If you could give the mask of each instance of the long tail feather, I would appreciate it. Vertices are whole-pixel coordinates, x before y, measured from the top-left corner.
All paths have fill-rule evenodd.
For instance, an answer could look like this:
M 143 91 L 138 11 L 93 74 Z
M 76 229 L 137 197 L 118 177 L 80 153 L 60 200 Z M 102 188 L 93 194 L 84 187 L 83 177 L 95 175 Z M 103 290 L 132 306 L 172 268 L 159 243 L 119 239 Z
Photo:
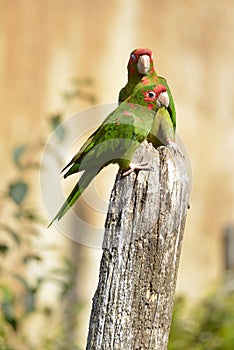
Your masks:
M 92 180 L 96 175 L 97 173 L 97 169 L 93 169 L 88 171 L 84 172 L 79 180 L 73 189 L 65 202 L 61 208 L 53 219 L 48 226 L 48 228 L 52 225 L 55 220 L 60 220 L 72 206 L 80 196 L 87 187 Z
M 80 171 L 80 164 L 75 164 L 77 163 L 73 164 L 69 170 L 64 174 L 64 179 L 71 175 L 76 173 Z M 65 168 L 64 169 L 65 171 Z
M 62 173 L 67 169 L 73 164 L 73 160 L 69 162 L 60 172 L 61 173 Z

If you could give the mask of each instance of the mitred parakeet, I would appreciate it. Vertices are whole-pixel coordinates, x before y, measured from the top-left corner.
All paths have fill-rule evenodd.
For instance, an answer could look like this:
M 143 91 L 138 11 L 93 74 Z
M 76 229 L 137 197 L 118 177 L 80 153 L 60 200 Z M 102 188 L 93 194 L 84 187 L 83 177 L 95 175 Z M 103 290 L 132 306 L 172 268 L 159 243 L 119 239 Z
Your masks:
M 167 109 L 171 119 L 174 130 L 175 132 L 176 124 L 176 113 L 173 98 L 166 80 L 162 77 L 158 76 L 154 68 L 152 51 L 146 48 L 139 48 L 131 51 L 130 58 L 128 64 L 128 81 L 125 87 L 120 90 L 119 97 L 119 101 L 120 103 L 127 99 L 133 92 L 135 88 L 141 88 L 146 85 L 153 84 L 157 84 L 162 85 L 166 87 L 169 98 L 169 105 Z M 174 141 L 174 138 L 171 140 Z
M 178 152 L 183 156 L 180 151 L 178 147 L 174 141 L 175 135 L 172 121 L 169 113 L 166 107 L 161 107 L 157 112 L 155 117 L 153 120 L 152 126 L 150 132 L 147 137 L 147 140 L 152 143 L 156 147 L 157 147 L 161 145 L 165 145 L 173 149 L 174 152 Z
M 85 171 L 82 175 L 75 186 L 67 199 L 51 223 L 56 219 L 60 220 L 80 196 L 95 176 L 106 166 L 111 163 L 117 163 L 121 169 L 125 171 L 125 176 L 136 169 L 146 169 L 145 165 L 135 165 L 131 163 L 131 159 L 134 153 L 139 146 L 141 142 L 147 138 L 152 126 L 156 111 L 164 106 L 167 108 L 169 103 L 169 98 L 164 85 L 152 85 L 142 86 L 142 89 L 138 89 L 130 97 L 111 113 L 108 116 L 101 125 L 86 141 L 79 151 L 62 171 L 64 171 L 70 167 L 70 169 L 65 173 L 64 178 L 78 172 Z

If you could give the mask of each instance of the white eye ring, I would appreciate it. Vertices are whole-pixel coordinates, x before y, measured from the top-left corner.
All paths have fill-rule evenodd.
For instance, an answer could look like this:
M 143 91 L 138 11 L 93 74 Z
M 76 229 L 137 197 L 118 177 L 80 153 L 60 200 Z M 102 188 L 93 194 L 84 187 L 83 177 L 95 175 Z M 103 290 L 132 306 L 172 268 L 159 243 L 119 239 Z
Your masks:
M 136 58 L 135 54 L 132 53 L 131 55 L 131 59 L 135 60 Z
M 150 91 L 149 93 L 148 91 L 148 97 L 151 98 L 155 98 L 156 97 L 156 93 L 154 91 Z

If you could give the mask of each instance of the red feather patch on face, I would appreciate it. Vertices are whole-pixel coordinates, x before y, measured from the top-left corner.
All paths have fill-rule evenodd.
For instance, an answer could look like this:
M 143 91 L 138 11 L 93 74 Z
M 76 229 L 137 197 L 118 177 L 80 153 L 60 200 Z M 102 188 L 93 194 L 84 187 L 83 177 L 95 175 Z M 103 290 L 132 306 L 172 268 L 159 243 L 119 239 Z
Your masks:
M 150 83 L 150 79 L 146 77 L 143 77 L 142 80 L 142 84 L 145 85 L 149 85 Z
M 137 70 L 137 68 L 136 68 L 139 58 L 143 55 L 148 55 L 150 60 L 151 70 L 150 68 L 150 73 L 154 73 L 153 62 L 153 54 L 151 50 L 146 48 L 139 48 L 134 50 L 133 50 L 130 55 L 130 58 L 128 64 L 128 70 L 130 75 L 133 76 Z
M 154 89 L 148 91 L 144 91 L 142 92 L 144 96 L 144 100 L 147 104 L 147 108 L 152 110 L 155 105 L 155 101 L 156 102 L 160 94 L 167 91 L 165 87 L 166 86 L 161 85 L 157 85 Z
M 167 91 L 166 87 L 163 85 L 158 85 L 153 89 L 157 96 L 158 99 L 159 94 Z
M 137 57 L 138 60 L 140 56 L 145 55 L 147 55 L 151 58 L 149 59 L 153 59 L 152 55 L 153 55 L 152 51 L 150 49 L 144 48 L 140 48 L 136 49 L 131 53 L 130 58 L 131 60 L 131 56 L 134 55 Z
M 149 103 L 147 106 L 148 109 L 151 110 L 154 108 L 154 105 Z

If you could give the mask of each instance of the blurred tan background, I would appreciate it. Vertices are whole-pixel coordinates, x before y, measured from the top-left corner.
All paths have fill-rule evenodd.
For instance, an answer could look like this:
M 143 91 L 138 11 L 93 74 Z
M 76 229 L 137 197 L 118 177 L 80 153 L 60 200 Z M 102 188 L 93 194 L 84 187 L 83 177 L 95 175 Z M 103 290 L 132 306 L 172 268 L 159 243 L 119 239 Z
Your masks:
M 14 1 L 0 0 L 0 129 L 1 185 L 11 176 L 14 169 L 9 155 L 13 147 L 26 141 L 32 142 L 38 136 L 49 113 L 58 111 L 64 107 L 60 93 L 69 86 L 72 77 L 84 78 L 88 77 L 94 79 L 93 92 L 99 104 L 116 102 L 119 90 L 127 81 L 127 64 L 130 51 L 137 47 L 147 47 L 153 50 L 156 69 L 159 74 L 167 78 L 173 94 L 177 109 L 178 127 L 177 131 L 186 146 L 191 158 L 193 173 L 193 186 L 190 211 L 189 209 L 179 275 L 177 292 L 187 295 L 191 300 L 195 300 L 207 293 L 222 276 L 224 268 L 222 233 L 226 225 L 234 222 L 234 117 L 233 113 L 234 107 L 234 2 L 230 0 L 206 0 L 202 1 L 188 0 L 163 1 L 151 0 L 112 0 L 108 2 L 103 0 L 92 1 L 66 0 Z M 100 257 L 101 252 L 94 251 L 90 248 L 84 248 L 82 252 L 87 264 L 95 265 L 95 271 L 88 273 L 85 293 L 89 303 L 96 286 L 99 261 L 94 256 Z M 82 101 L 66 110 L 66 118 L 88 105 Z M 49 240 L 63 240 L 55 229 L 49 232 L 45 231 L 46 236 L 50 235 Z M 35 182 L 36 191 L 34 201 L 40 203 L 39 190 L 39 183 Z

